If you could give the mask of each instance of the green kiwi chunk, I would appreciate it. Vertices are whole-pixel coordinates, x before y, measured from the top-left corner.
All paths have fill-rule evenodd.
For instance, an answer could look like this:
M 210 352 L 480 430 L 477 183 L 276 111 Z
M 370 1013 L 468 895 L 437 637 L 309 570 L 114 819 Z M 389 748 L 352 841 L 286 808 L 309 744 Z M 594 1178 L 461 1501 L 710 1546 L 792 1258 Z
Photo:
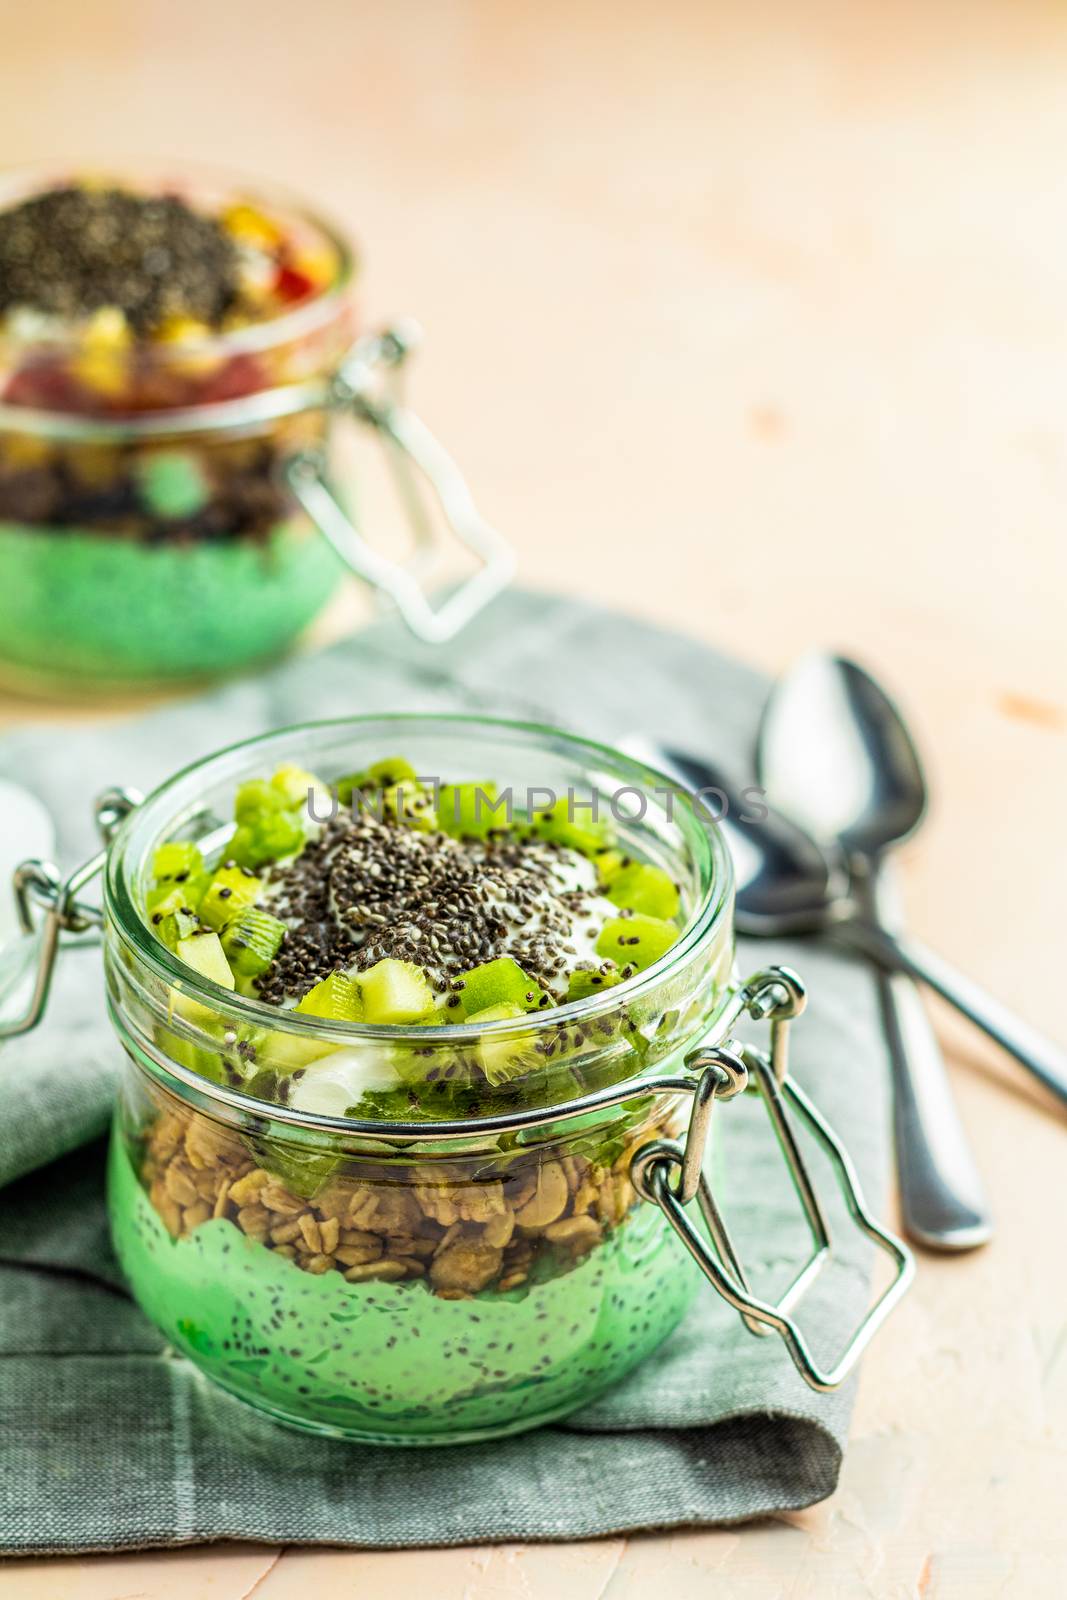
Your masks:
M 302 813 L 309 789 L 322 788 L 313 774 L 292 764 L 280 767 L 271 780 L 251 779 L 239 786 L 235 801 L 236 830 L 225 853 L 239 865 L 254 868 L 299 852 L 305 841 L 305 828 Z
M 227 924 L 221 938 L 223 949 L 237 978 L 252 978 L 260 976 L 268 970 L 275 958 L 287 931 L 284 922 L 250 905 Z
M 381 791 L 381 809 L 383 820 L 390 820 L 421 832 L 432 832 L 438 829 L 438 818 L 430 792 L 412 780 L 406 780 Z
M 536 812 L 531 819 L 531 827 L 534 834 L 554 843 L 573 849 L 589 857 L 594 857 L 605 848 L 608 842 L 607 827 L 591 817 L 579 821 L 569 797 L 561 797 L 551 808 Z
M 146 910 L 151 917 L 158 912 L 172 912 L 180 907 L 196 912 L 211 878 L 207 870 L 194 876 L 181 874 L 174 878 L 160 880 L 147 891 L 145 899 Z
M 221 1053 L 199 1046 L 176 1030 L 159 1024 L 154 1030 L 157 1044 L 170 1059 L 205 1078 L 220 1085 L 226 1083 L 226 1071 Z
M 365 1021 L 371 1024 L 402 1024 L 422 1022 L 434 1008 L 434 996 L 423 969 L 414 964 L 386 958 L 357 975 L 364 1006 Z
M 250 824 L 256 822 L 260 816 L 275 813 L 284 808 L 279 794 L 267 779 L 249 779 L 239 786 L 235 797 L 234 812 L 235 819 L 238 824 Z
M 225 850 L 225 856 L 240 866 L 253 869 L 299 852 L 305 841 L 305 830 L 299 817 L 291 812 L 279 811 L 275 813 L 260 813 L 251 821 L 239 824 Z
M 202 931 L 177 941 L 176 952 L 180 960 L 201 976 L 227 989 L 234 989 L 235 981 L 218 935 L 215 931 Z
M 270 789 L 278 798 L 286 810 L 299 810 L 306 807 L 309 793 L 324 791 L 324 786 L 315 775 L 295 764 L 287 763 L 278 768 L 270 780 Z
M 677 886 L 665 871 L 650 864 L 633 862 L 618 871 L 607 881 L 606 896 L 618 907 L 663 920 L 673 920 L 680 910 L 680 898 Z
M 145 909 L 152 920 L 157 913 L 168 914 L 182 907 L 192 910 L 197 909 L 209 879 L 209 875 L 199 848 L 192 842 L 170 841 L 159 846 L 154 853 L 152 865 L 154 881 L 145 894 Z
M 413 782 L 418 778 L 414 767 L 402 756 L 383 758 L 361 771 L 345 775 L 337 779 L 335 786 L 340 804 L 349 805 L 355 790 L 388 789 L 405 782 Z
M 190 904 L 186 892 L 186 886 L 170 880 L 164 880 L 147 891 L 145 898 L 146 913 L 153 925 L 158 926 L 163 917 L 182 909 L 195 910 Z
M 212 929 L 220 929 L 254 904 L 262 889 L 262 881 L 238 865 L 224 865 L 214 873 L 200 903 L 199 911 L 200 919 Z
M 619 873 L 632 864 L 632 858 L 615 848 L 602 848 L 595 853 L 594 860 L 599 883 L 603 886 L 610 884 Z
M 633 965 L 639 970 L 644 970 L 662 957 L 676 941 L 680 931 L 675 923 L 645 915 L 635 914 L 630 916 L 611 919 L 605 924 L 597 940 L 596 951 L 601 957 L 612 960 L 621 965 Z
M 571 973 L 568 980 L 568 1003 L 584 999 L 602 992 L 607 989 L 618 985 L 622 980 L 618 970 L 603 972 L 596 970 L 580 969 Z
M 333 1021 L 359 1021 L 363 1019 L 364 1005 L 360 990 L 352 978 L 341 972 L 334 972 L 318 983 L 303 996 L 295 1008 L 297 1012 Z
M 269 1138 L 254 1138 L 247 1141 L 258 1165 L 275 1174 L 291 1192 L 310 1201 L 327 1183 L 342 1163 L 343 1157 L 313 1146 L 304 1149 L 293 1143 L 282 1144 Z
M 497 786 L 493 782 L 442 784 L 439 789 L 437 815 L 440 829 L 453 837 L 485 839 L 491 831 L 509 827 L 505 801 L 500 800 Z
M 155 879 L 177 879 L 181 875 L 195 876 L 205 872 L 205 863 L 199 847 L 191 841 L 168 841 L 158 846 L 153 855 L 152 874 Z
M 527 1033 L 499 1038 L 488 1036 L 477 1040 L 476 1053 L 484 1075 L 490 1084 L 497 1085 L 524 1074 L 543 1060 L 534 1049 L 535 1040 L 533 1035 Z M 500 1003 L 473 1013 L 467 1018 L 469 1026 L 476 1028 L 485 1024 L 519 1019 L 527 1015 L 522 1006 L 512 1003 Z
M 158 937 L 171 951 L 176 953 L 179 942 L 193 936 L 199 928 L 199 921 L 196 915 L 186 908 L 179 906 L 162 915 L 158 911 L 152 920 Z
M 506 1004 L 516 1005 L 524 1012 L 533 1011 L 543 1007 L 545 991 L 510 957 L 501 957 L 474 968 L 459 977 L 463 987 L 460 992 L 464 1009 L 469 1016 L 491 1007 Z

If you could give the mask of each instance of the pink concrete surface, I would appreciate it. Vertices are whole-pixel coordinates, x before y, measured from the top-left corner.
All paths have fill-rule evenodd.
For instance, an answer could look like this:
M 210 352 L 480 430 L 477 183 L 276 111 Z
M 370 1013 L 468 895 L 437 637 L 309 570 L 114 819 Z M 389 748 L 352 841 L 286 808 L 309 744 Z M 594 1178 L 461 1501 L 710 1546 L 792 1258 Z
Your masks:
M 930 941 L 1064 1042 L 1062 958 L 1067 774 L 1067 10 L 1027 0 L 792 4 L 788 1 L 422 0 L 370 5 L 58 0 L 22 9 L 6 38 L 0 137 L 7 161 L 143 148 L 260 169 L 326 200 L 367 244 L 365 303 L 372 318 L 415 310 L 428 330 L 415 396 L 470 470 L 486 512 L 516 540 L 525 581 L 577 590 L 690 631 L 772 671 L 816 641 L 852 649 L 895 685 L 930 759 L 937 805 L 903 862 L 911 922 Z M 374 1554 L 252 1547 L 0 1565 L 3 1600 L 322 1600 L 359 1595 L 460 1600 L 685 1597 L 1036 1597 L 1062 1595 L 1067 1546 L 1061 1491 L 1067 1468 L 1067 1276 L 1064 1272 L 1065 1119 L 1003 1057 L 938 1010 L 958 1095 L 996 1210 L 999 1234 L 990 1250 L 959 1260 L 923 1260 L 916 1290 L 866 1358 L 851 1446 L 837 1495 L 817 1510 L 748 1528 L 555 1546 Z M 322 627 L 325 637 L 367 609 L 352 593 Z M 7 700 L 6 721 L 46 714 Z

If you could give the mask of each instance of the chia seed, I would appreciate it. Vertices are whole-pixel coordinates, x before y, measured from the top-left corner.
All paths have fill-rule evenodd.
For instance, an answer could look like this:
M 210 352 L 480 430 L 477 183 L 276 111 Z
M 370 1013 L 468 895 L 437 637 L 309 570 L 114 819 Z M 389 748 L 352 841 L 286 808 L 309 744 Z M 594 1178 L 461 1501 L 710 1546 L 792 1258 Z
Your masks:
M 364 808 L 355 815 L 338 815 L 298 857 L 268 875 L 270 911 L 287 922 L 289 931 L 270 970 L 255 983 L 261 1000 L 276 1005 L 304 994 L 314 984 L 338 969 L 358 972 L 388 958 L 420 964 L 436 992 L 448 996 L 447 1005 L 458 1006 L 463 971 L 502 957 L 512 957 L 535 984 L 558 997 L 566 997 L 568 972 L 575 964 L 574 923 L 590 916 L 593 891 L 562 889 L 558 875 L 560 851 L 546 849 L 544 841 L 505 835 L 485 841 L 461 839 L 380 820 Z
M 217 328 L 237 293 L 239 258 L 233 239 L 215 219 L 200 214 L 174 195 L 141 195 L 114 188 L 70 186 L 46 191 L 0 213 L 0 313 L 20 304 L 66 319 L 79 319 L 105 307 L 118 307 L 136 334 L 149 334 L 170 317 L 188 317 Z

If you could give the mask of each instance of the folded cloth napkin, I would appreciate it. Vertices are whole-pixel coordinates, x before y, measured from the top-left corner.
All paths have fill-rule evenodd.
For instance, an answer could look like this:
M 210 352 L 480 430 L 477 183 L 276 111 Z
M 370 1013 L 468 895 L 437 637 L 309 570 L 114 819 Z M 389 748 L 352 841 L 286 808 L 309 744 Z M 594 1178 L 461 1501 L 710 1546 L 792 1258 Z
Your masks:
M 223 1538 L 388 1547 L 512 1539 L 568 1539 L 653 1527 L 734 1522 L 819 1501 L 834 1490 L 851 1411 L 852 1387 L 821 1397 L 802 1384 L 777 1338 L 754 1339 L 711 1289 L 702 1286 L 689 1317 L 661 1349 L 611 1392 L 558 1426 L 498 1442 L 406 1452 L 352 1445 L 285 1431 L 209 1385 L 165 1343 L 128 1297 L 109 1246 L 102 1185 L 102 1152 L 117 1053 L 104 1015 L 99 950 L 64 952 L 47 1017 L 37 1032 L 0 1048 L 0 1411 L 0 1551 L 41 1553 L 181 1545 Z M 321 654 L 296 658 L 268 674 L 121 724 L 16 730 L 0 744 L 0 772 L 30 787 L 54 813 L 65 867 L 92 853 L 91 799 L 114 782 L 149 788 L 175 768 L 233 740 L 305 719 L 397 709 L 490 712 L 557 722 L 611 741 L 637 728 L 704 752 L 740 772 L 749 758 L 764 686 L 755 673 L 674 635 L 561 598 L 514 592 L 500 599 L 449 647 L 421 647 L 392 619 Z M 804 973 L 812 1001 L 795 1030 L 794 1070 L 848 1144 L 872 1204 L 881 1204 L 885 1181 L 887 1065 L 871 975 L 845 955 L 787 943 L 741 949 L 745 970 L 785 959 Z M 760 1289 L 780 1290 L 807 1247 L 806 1233 L 758 1099 L 746 1095 L 718 1114 L 726 1165 L 726 1206 L 746 1264 Z M 834 1201 L 829 1207 L 843 1247 L 805 1301 L 802 1314 L 817 1354 L 835 1352 L 867 1303 L 871 1258 Z

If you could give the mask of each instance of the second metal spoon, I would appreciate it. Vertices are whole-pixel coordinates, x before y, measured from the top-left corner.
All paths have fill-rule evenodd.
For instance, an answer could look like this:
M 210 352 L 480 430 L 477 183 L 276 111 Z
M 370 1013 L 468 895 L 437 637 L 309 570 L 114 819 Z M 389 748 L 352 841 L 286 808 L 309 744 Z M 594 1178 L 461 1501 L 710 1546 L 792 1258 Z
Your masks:
M 757 763 L 770 800 L 842 857 L 850 874 L 850 897 L 865 926 L 903 933 L 903 914 L 887 859 L 888 850 L 917 827 L 926 809 L 926 788 L 918 756 L 901 718 L 875 683 L 854 664 L 832 656 L 815 655 L 804 658 L 776 684 L 767 702 L 758 738 Z M 892 1067 L 895 1146 L 904 1226 L 909 1235 L 931 1248 L 959 1251 L 976 1247 L 991 1238 L 992 1224 L 981 1182 L 954 1099 L 941 1050 L 915 982 L 908 974 L 882 969 L 878 981 L 878 997 Z

